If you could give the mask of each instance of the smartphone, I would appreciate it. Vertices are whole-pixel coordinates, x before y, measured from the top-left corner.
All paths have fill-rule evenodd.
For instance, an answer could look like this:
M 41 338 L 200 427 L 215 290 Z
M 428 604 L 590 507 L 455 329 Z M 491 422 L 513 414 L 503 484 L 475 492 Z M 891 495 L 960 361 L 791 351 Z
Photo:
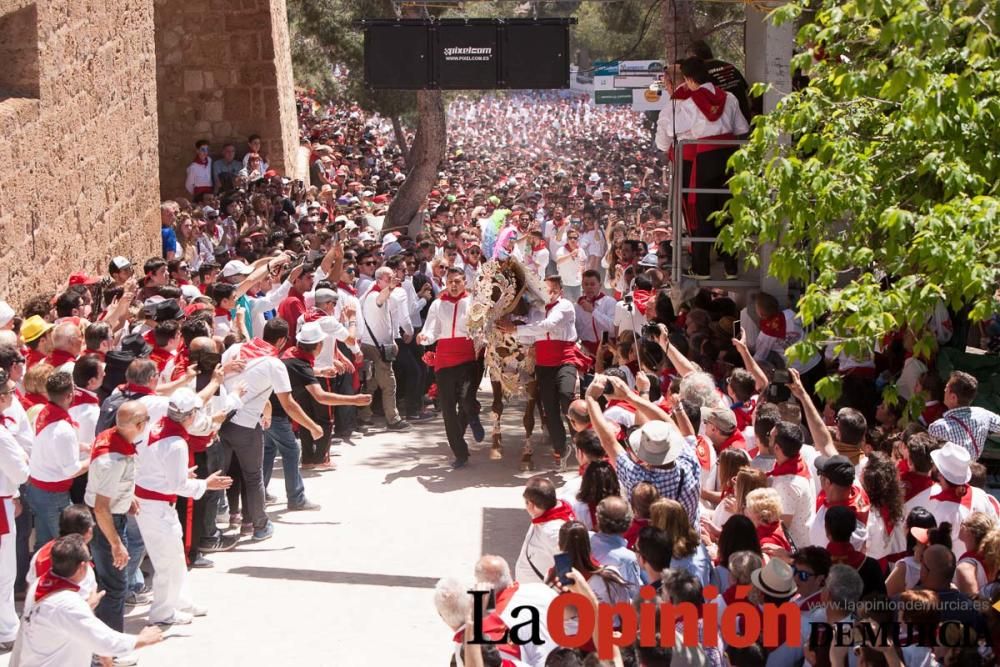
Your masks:
M 790 383 L 791 379 L 789 371 L 786 369 L 775 369 L 773 377 L 772 384 L 781 385 L 786 385 Z
M 604 331 L 601 336 L 601 342 L 603 345 L 607 345 L 609 341 L 609 333 L 608 331 Z
M 740 320 L 734 320 L 732 327 L 732 335 L 734 339 L 739 340 L 741 336 L 742 332 L 742 328 Z
M 563 586 L 568 586 L 574 582 L 567 576 L 572 568 L 572 562 L 571 557 L 568 553 L 562 552 L 554 554 L 554 566 L 557 579 Z

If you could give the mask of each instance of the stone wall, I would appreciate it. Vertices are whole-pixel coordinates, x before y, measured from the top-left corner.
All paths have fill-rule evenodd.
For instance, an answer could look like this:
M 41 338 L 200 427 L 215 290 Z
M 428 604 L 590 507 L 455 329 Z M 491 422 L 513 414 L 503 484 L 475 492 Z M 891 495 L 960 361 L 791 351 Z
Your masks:
M 4 0 L 0 2 L 0 56 L 4 72 L 0 77 L 0 163 L 5 167 L 0 183 L 0 297 L 18 305 L 31 295 L 54 289 L 75 269 L 105 274 L 109 257 L 120 253 L 140 263 L 159 250 L 159 191 L 152 3 L 148 0 L 36 0 Z
M 159 100 L 159 118 L 160 178 L 163 197 L 186 196 L 184 189 L 185 172 L 194 155 L 194 142 L 202 138 L 210 140 L 212 157 L 219 155 L 223 142 L 236 143 L 238 157 L 245 153 L 248 134 L 259 134 L 262 138 L 262 150 L 269 165 L 284 173 L 294 170 L 298 137 L 285 0 L 154 0 L 156 29 L 157 85 Z

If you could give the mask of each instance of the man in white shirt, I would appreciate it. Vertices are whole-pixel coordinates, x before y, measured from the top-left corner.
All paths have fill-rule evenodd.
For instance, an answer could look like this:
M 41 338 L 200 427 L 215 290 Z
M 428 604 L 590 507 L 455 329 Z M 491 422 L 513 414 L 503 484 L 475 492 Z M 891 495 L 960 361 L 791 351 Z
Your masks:
M 596 270 L 587 270 L 582 277 L 582 295 L 577 301 L 575 308 L 576 317 L 575 324 L 578 336 L 583 347 L 592 354 L 596 354 L 597 349 L 605 334 L 609 336 L 613 330 L 616 307 L 616 301 L 601 291 L 600 276 Z
M 580 297 L 583 271 L 587 259 L 584 251 L 579 244 L 579 232 L 571 227 L 565 235 L 565 244 L 558 247 L 555 254 L 555 261 L 558 273 L 562 280 L 564 293 L 567 299 L 574 301 Z
M 399 287 L 400 282 L 391 268 L 381 267 L 375 271 L 375 282 L 360 298 L 362 326 L 360 331 L 362 352 L 366 362 L 370 363 L 373 373 L 367 393 L 374 393 L 375 387 L 381 389 L 383 409 L 387 427 L 391 430 L 406 430 L 411 425 L 400 417 L 396 403 L 397 382 L 392 364 L 398 351 L 395 339 L 398 326 L 393 320 L 390 299 L 394 290 Z M 363 423 L 371 419 L 371 408 L 362 408 L 361 413 Z
M 19 623 L 14 603 L 14 588 L 17 571 L 16 554 L 17 531 L 15 523 L 14 497 L 18 495 L 18 487 L 28 479 L 29 472 L 28 457 L 8 428 L 8 419 L 0 419 L 0 649 L 9 649 L 17 634 Z M 6 412 L 15 399 L 15 386 L 6 370 L 0 369 L 0 414 Z
M 291 386 L 286 366 L 278 359 L 279 351 L 287 343 L 288 325 L 283 319 L 277 317 L 268 321 L 264 328 L 263 338 L 232 346 L 222 356 L 223 367 L 233 358 L 247 361 L 244 370 L 224 378 L 227 391 L 232 392 L 242 385 L 246 386 L 242 407 L 218 430 L 225 454 L 223 470 L 228 470 L 234 455 L 237 459 L 241 468 L 244 520 L 253 523 L 255 541 L 263 541 L 273 536 L 273 527 L 264 510 L 263 459 L 263 432 L 261 421 L 272 392 L 276 394 L 283 408 L 290 418 L 308 430 L 317 440 L 323 437 L 323 429 L 307 415 L 291 395 Z
M 145 627 L 138 635 L 128 635 L 113 630 L 96 618 L 88 603 L 78 593 L 80 583 L 85 579 L 90 568 L 90 555 L 82 536 L 75 534 L 58 538 L 51 550 L 51 571 L 32 585 L 25 607 L 23 633 L 15 650 L 15 662 L 23 667 L 88 667 L 94 655 L 109 656 L 125 656 L 140 648 L 162 641 L 162 631 L 154 626 Z
M 733 139 L 749 131 L 749 125 L 741 113 L 735 96 L 714 85 L 704 62 L 697 58 L 688 58 L 681 61 L 680 69 L 685 82 L 676 89 L 659 116 L 656 137 L 656 147 L 661 151 L 672 152 L 675 138 L 681 140 L 704 139 Z M 725 188 L 727 179 L 726 163 L 736 147 L 732 145 L 686 144 L 683 149 L 683 181 L 688 188 Z M 716 225 L 708 217 L 723 206 L 729 195 L 688 193 L 685 198 L 685 216 L 694 237 L 717 237 Z M 693 243 L 692 276 L 698 279 L 710 279 L 711 242 Z M 727 280 L 738 278 L 736 257 L 721 252 Z
M 147 441 L 138 447 L 134 492 L 138 503 L 136 518 L 149 556 L 155 569 L 153 584 L 154 599 L 149 612 L 150 622 L 158 624 L 189 624 L 194 617 L 207 613 L 192 602 L 187 590 L 187 572 L 182 531 L 175 505 L 178 495 L 198 499 L 208 490 L 224 490 L 231 485 L 232 479 L 214 471 L 207 479 L 189 478 L 189 439 L 195 430 L 211 432 L 210 418 L 200 412 L 204 402 L 192 389 L 180 388 L 171 395 L 167 414 L 153 429 Z

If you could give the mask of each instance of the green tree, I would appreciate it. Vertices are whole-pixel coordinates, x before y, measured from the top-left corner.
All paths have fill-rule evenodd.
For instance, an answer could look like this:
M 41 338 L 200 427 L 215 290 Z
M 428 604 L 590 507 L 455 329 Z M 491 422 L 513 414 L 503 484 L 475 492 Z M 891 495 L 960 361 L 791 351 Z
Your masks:
M 730 161 L 736 172 L 730 183 L 734 196 L 726 208 L 733 223 L 721 233 L 723 244 L 754 262 L 762 244 L 775 244 L 768 272 L 781 281 L 797 281 L 807 286 L 796 309 L 804 324 L 812 329 L 797 353 L 811 353 L 824 341 L 836 341 L 849 354 L 869 353 L 885 334 L 909 325 L 920 337 L 917 352 L 929 351 L 934 342 L 925 326 L 938 299 L 977 322 L 995 312 L 1000 260 L 1000 70 L 997 5 L 993 0 L 794 0 L 773 13 L 775 21 L 803 20 L 797 39 L 804 52 L 794 58 L 791 66 L 809 71 L 809 85 L 786 96 L 774 111 L 756 120 L 749 144 Z

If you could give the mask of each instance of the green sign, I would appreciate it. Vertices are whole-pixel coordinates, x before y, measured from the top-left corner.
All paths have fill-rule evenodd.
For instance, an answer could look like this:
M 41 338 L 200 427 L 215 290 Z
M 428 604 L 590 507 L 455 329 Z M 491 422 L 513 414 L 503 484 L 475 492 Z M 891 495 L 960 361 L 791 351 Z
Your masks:
M 595 91 L 595 103 L 599 104 L 628 105 L 632 104 L 633 98 L 632 89 L 614 89 L 612 90 L 599 90 Z

